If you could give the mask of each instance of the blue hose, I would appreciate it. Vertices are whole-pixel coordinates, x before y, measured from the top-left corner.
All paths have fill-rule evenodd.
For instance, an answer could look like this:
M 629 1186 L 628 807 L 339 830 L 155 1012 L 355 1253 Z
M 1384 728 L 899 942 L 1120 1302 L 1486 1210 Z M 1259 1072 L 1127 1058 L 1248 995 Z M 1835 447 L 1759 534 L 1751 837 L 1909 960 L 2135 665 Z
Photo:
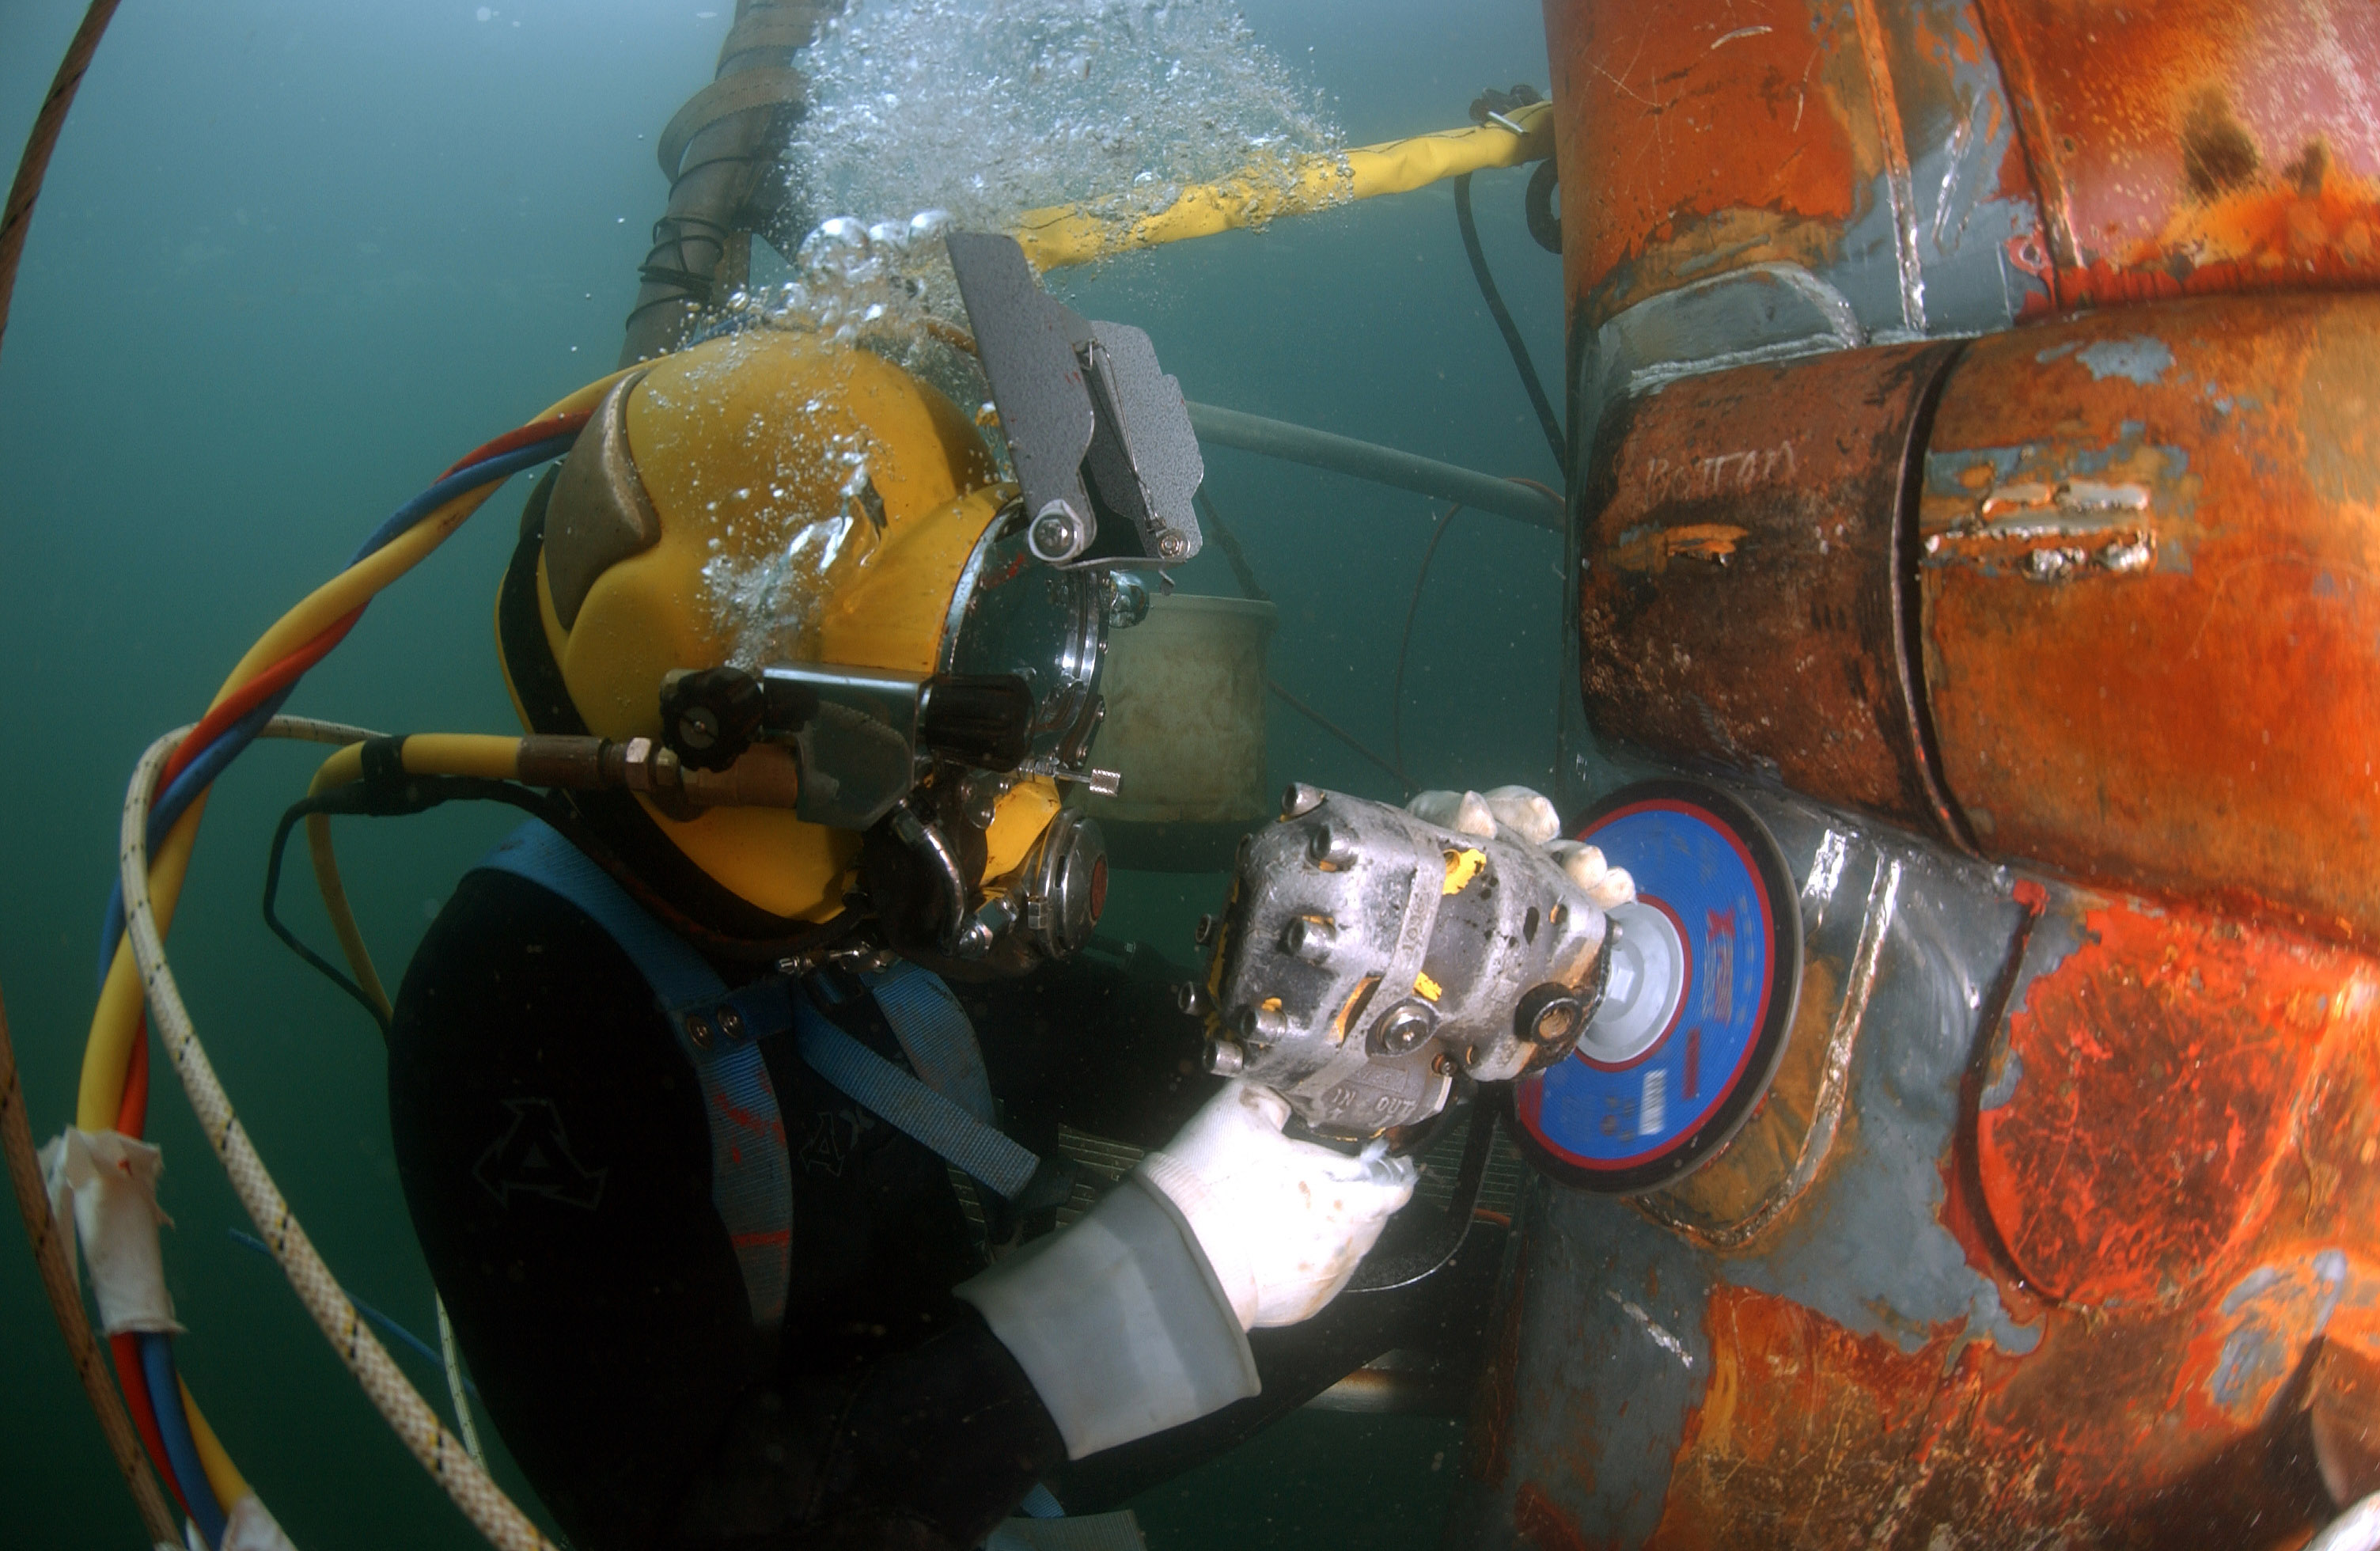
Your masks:
M 152 855 L 178 818 L 206 788 L 256 737 L 289 697 L 290 691 L 284 690 L 225 730 L 224 734 L 199 754 L 153 802 L 147 823 L 146 842 Z M 106 910 L 100 944 L 98 980 L 103 987 L 126 925 L 120 877 L 113 888 Z
M 444 1372 L 444 1360 L 441 1352 L 390 1316 L 350 1294 L 348 1300 L 358 1314 L 387 1336 L 411 1351 L 437 1369 L 443 1378 Z M 229 1235 L 237 1242 L 269 1259 L 275 1258 L 270 1247 L 261 1240 L 238 1229 L 229 1229 Z M 480 1398 L 476 1384 L 467 1376 L 463 1381 L 466 1391 L 474 1400 Z
M 136 1338 L 154 1418 L 166 1456 L 191 1517 L 207 1546 L 219 1545 L 225 1527 L 225 1516 L 200 1463 L 188 1424 L 173 1362 L 170 1338 L 164 1333 L 140 1332 Z
M 469 466 L 442 479 L 392 514 L 360 546 L 348 563 L 360 562 L 419 523 L 432 512 L 465 492 L 565 454 L 576 441 L 576 431 L 529 444 Z
M 469 466 L 441 479 L 393 513 L 360 546 L 349 562 L 351 566 L 380 550 L 457 496 L 565 454 L 576 443 L 576 431 L 527 445 Z M 294 685 L 264 702 L 231 726 L 193 759 L 152 804 L 145 833 L 152 854 L 185 810 L 256 738 L 289 698 Z M 98 981 L 103 987 L 126 927 L 121 878 L 115 884 L 104 914 L 98 964 Z

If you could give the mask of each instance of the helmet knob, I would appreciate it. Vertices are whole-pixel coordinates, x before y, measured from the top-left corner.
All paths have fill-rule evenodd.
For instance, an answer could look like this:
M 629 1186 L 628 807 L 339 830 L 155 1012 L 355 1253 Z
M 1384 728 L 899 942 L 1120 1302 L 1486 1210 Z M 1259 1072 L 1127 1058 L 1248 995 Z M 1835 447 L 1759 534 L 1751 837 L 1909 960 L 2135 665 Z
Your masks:
M 670 676 L 660 692 L 664 743 L 689 768 L 706 770 L 725 770 L 749 748 L 761 725 L 766 710 L 766 693 L 756 676 L 734 667 L 722 666 Z

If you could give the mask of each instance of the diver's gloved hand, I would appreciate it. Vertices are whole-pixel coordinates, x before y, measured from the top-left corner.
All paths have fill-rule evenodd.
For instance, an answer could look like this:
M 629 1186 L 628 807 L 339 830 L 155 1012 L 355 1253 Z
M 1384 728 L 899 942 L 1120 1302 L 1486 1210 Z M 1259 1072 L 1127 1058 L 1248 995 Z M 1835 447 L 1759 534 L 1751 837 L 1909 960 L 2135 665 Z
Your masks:
M 1165 1147 L 1145 1157 L 1136 1171 L 1180 1207 L 1244 1329 L 1298 1323 L 1318 1313 L 1345 1285 L 1391 1215 L 1409 1201 L 1419 1171 L 1412 1159 L 1386 1157 L 1384 1143 L 1376 1143 L 1359 1157 L 1283 1135 L 1291 1107 L 1277 1093 L 1250 1083 L 1234 1081 L 1215 1096 Z
M 1029 1243 L 953 1290 L 975 1308 L 1027 1376 L 1075 1459 L 1201 1417 L 1261 1387 L 1244 1330 L 1308 1318 L 1342 1289 L 1389 1217 L 1410 1198 L 1418 1169 L 1411 1160 L 1349 1157 L 1282 1135 L 1289 1106 L 1270 1090 L 1236 1081 L 1216 1095 L 1184 1128 L 1071 1227 Z
M 1529 788 L 1505 785 L 1484 794 L 1473 792 L 1428 791 L 1417 794 L 1407 805 L 1408 813 L 1486 840 L 1500 834 L 1545 848 L 1598 907 L 1608 911 L 1636 898 L 1633 878 L 1626 869 L 1609 866 L 1598 848 L 1560 837 L 1560 817 L 1549 800 Z

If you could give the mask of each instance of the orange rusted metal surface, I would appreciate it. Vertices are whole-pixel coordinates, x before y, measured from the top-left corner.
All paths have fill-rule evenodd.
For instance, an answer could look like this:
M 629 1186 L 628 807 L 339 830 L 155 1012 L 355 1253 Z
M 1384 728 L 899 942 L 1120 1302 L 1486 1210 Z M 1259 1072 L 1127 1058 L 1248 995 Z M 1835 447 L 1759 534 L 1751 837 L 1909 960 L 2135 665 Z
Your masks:
M 2189 293 L 2370 284 L 2380 277 L 2380 12 L 2356 0 L 2174 0 L 2121 7 L 2064 0 L 1982 0 L 1985 23 L 2011 90 L 2026 154 L 2042 197 L 2055 277 L 2042 309 L 2097 306 Z
M 1756 808 L 1793 863 L 1805 933 L 1802 1011 L 1764 1115 L 1699 1174 L 1634 1203 L 1538 1184 L 1523 1206 L 1498 1348 L 1473 1421 L 1458 1543 L 1480 1546 L 2290 1546 L 2380 1481 L 2380 11 L 2334 1 L 2188 0 L 2123 8 L 2081 0 L 1548 0 L 1577 459 L 1581 724 L 1566 732 L 1567 799 L 1592 801 L 1614 760 L 1708 773 Z M 1911 345 L 1973 334 L 1952 360 Z
M 1706 1547 L 2294 1546 L 2380 1471 L 2380 965 L 2362 953 L 2294 934 L 2061 888 L 2013 885 L 2039 903 L 1965 1072 L 1949 1058 L 1965 1037 L 1955 1015 L 1929 1029 L 1905 994 L 1862 1039 L 1859 1117 L 1798 1211 L 1739 1248 L 1684 1247 L 1633 1206 L 1540 1187 L 1525 1206 L 1521 1273 L 1464 1467 L 1477 1485 L 1459 1531 L 1471 1545 Z M 1885 974 L 1912 977 L 1937 932 L 1922 924 L 1893 939 Z M 1922 1171 L 1937 1183 L 1919 1223 L 1874 1186 Z M 1963 1277 L 1968 1304 L 1926 1298 Z
M 1950 375 L 1932 430 L 1919 513 L 1926 679 L 1945 782 L 1986 854 L 2034 859 L 2070 873 L 2184 896 L 2214 896 L 2332 937 L 2380 940 L 2380 297 L 2333 296 L 2193 301 L 2111 312 L 1977 341 Z
M 1602 732 L 1682 760 L 1704 759 L 1766 773 L 1791 788 L 1950 839 L 1950 818 L 1920 750 L 1916 673 L 1906 649 L 1900 491 L 1921 410 L 1956 345 L 1911 345 L 1832 354 L 1792 365 L 1747 367 L 1690 379 L 1624 405 L 1596 437 L 1596 463 L 1586 476 L 1581 604 L 1583 692 Z
M 1653 4 L 1548 6 L 1548 16 L 1557 104 L 1557 161 L 1568 172 L 1562 213 L 1566 282 L 1594 323 L 1646 294 L 1674 285 L 1694 257 L 1729 247 L 1742 261 L 1820 260 L 1856 213 L 1863 189 L 1882 167 L 1874 112 L 1855 42 L 1828 30 L 1813 47 L 1811 8 L 1798 2 L 1766 7 L 1750 29 L 1703 0 L 1659 0 Z
M 2095 1305 L 2144 1306 L 2198 1293 L 2265 1224 L 2279 1204 L 2276 1159 L 2303 1125 L 2298 1108 L 2325 1097 L 2312 1079 L 2337 1034 L 2370 1035 L 2375 986 L 2366 959 L 2338 949 L 2281 939 L 2216 917 L 2101 908 L 2082 919 L 2083 941 L 2055 975 L 2037 982 L 2008 1029 L 1998 1080 L 2017 1097 L 1981 1114 L 1978 1158 L 1983 1198 L 2019 1277 L 2041 1295 Z
M 1547 16 L 1563 200 L 1565 277 L 1574 348 L 1631 307 L 1779 266 L 1820 287 L 1858 327 L 1848 342 L 1994 330 L 2062 310 L 2197 294 L 2366 285 L 2380 278 L 2380 12 L 2350 0 L 2190 0 L 2122 7 L 2069 0 L 1657 0 L 1650 4 L 1548 0 Z M 1714 359 L 1753 344 L 1733 314 L 1697 348 Z
M 1778 264 L 1819 280 L 1871 333 L 1909 335 L 2002 326 L 2046 291 L 2039 215 L 2010 107 L 1973 6 L 1956 3 L 1670 0 L 1629 5 L 1548 0 L 1547 15 L 1563 200 L 1564 262 L 1573 333 L 1590 332 L 1636 303 L 1734 272 Z M 1744 342 L 1712 341 L 1714 354 Z

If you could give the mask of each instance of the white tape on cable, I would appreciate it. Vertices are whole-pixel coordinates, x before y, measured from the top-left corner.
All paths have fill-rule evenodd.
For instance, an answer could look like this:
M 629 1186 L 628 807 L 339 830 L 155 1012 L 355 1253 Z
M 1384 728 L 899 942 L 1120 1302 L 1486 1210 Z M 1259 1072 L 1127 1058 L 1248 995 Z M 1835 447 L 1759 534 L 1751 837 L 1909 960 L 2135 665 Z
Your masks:
M 163 1167 L 159 1148 L 116 1133 L 68 1130 L 42 1150 L 54 1218 L 65 1222 L 69 1200 L 83 1262 L 88 1266 L 104 1334 L 111 1336 L 129 1332 L 180 1332 L 164 1278 L 157 1227 L 170 1220 L 157 1205 L 156 1184 Z
M 295 1547 L 277 1522 L 254 1494 L 250 1493 L 242 1496 L 230 1513 L 217 1551 L 295 1551 Z

